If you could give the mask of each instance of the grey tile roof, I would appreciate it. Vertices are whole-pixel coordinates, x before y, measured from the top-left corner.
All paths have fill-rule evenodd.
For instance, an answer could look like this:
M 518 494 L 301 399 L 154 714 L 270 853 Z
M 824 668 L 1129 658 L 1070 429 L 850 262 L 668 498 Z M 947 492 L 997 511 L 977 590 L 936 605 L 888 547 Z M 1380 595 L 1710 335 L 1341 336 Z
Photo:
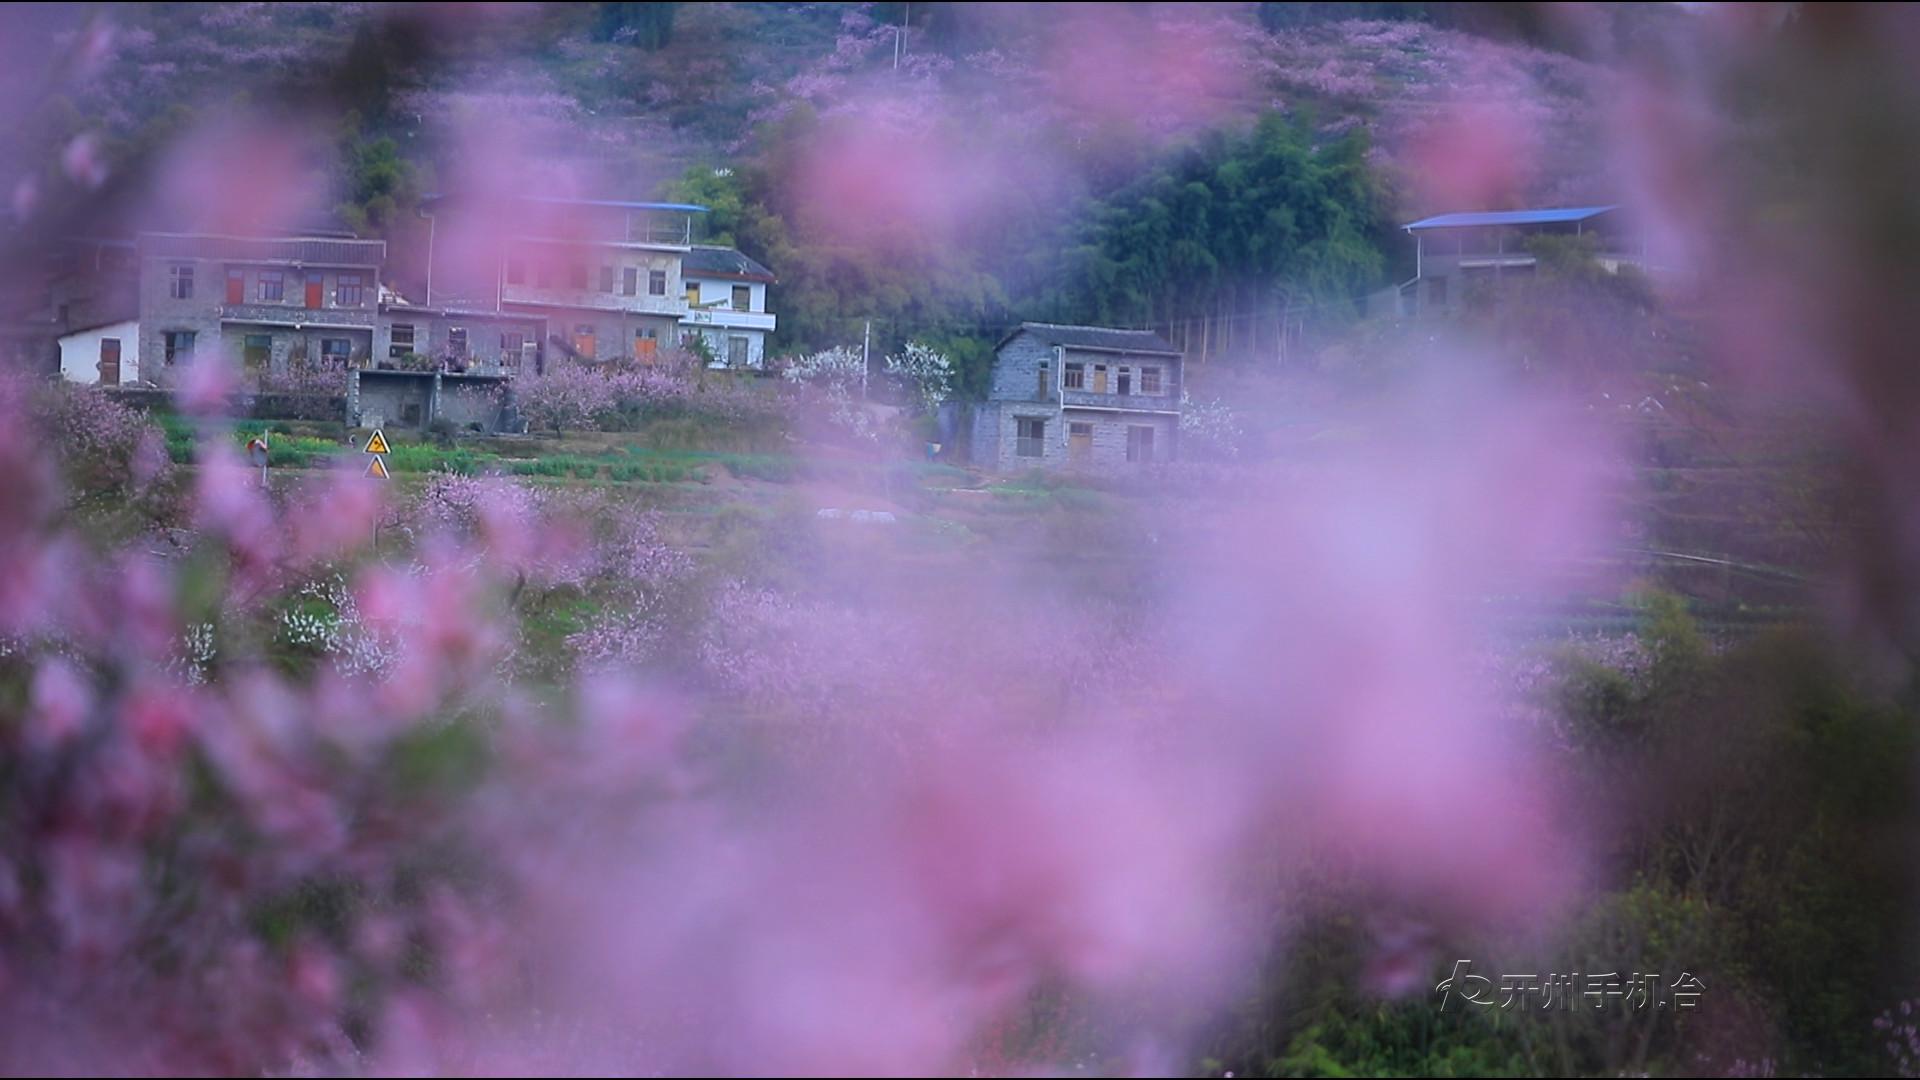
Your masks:
M 771 282 L 776 280 L 772 272 L 763 265 L 733 248 L 697 245 L 682 255 L 683 275 L 724 277 Z
M 220 259 L 250 262 L 281 262 L 331 266 L 378 267 L 385 261 L 386 247 L 384 241 L 297 237 L 293 238 L 243 237 L 208 234 L 142 233 L 137 242 L 142 256 Z
M 1031 333 L 1047 344 L 1067 347 L 1122 352 L 1180 355 L 1180 351 L 1155 332 L 1148 331 L 1029 322 L 1024 322 L 1006 335 L 998 345 L 1003 345 L 1021 332 Z

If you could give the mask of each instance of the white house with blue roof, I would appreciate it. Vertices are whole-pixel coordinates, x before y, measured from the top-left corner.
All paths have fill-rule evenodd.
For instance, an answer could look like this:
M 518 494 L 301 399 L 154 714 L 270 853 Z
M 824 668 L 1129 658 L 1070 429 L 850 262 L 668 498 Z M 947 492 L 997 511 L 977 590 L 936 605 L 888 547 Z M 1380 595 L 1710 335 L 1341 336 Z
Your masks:
M 1600 263 L 1612 272 L 1624 265 L 1645 266 L 1645 246 L 1625 229 L 1615 204 L 1585 207 L 1444 213 L 1402 226 L 1416 241 L 1416 275 L 1400 288 L 1402 308 L 1411 312 L 1443 312 L 1459 306 L 1469 291 L 1509 275 L 1532 275 L 1538 263 L 1528 242 L 1538 236 L 1595 236 Z

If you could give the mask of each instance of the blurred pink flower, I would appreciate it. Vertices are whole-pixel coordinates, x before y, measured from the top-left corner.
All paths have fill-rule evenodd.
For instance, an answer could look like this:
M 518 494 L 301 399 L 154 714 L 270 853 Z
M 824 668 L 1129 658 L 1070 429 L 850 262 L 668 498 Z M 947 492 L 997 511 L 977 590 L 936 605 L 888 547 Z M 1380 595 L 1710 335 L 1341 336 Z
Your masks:
M 55 656 L 41 662 L 33 676 L 26 732 L 30 744 L 42 751 L 57 750 L 80 734 L 93 705 L 93 692 L 74 665 L 64 658 Z

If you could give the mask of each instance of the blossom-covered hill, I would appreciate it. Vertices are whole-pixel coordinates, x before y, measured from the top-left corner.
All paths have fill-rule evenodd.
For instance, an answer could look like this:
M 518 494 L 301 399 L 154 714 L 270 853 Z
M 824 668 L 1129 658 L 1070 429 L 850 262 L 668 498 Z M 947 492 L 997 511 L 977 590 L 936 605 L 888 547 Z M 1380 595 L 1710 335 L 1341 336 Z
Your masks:
M 1417 20 L 1327 21 L 1271 30 L 1248 4 L 1051 6 L 973 14 L 973 5 L 923 5 L 900 42 L 900 5 L 724 4 L 531 6 L 498 12 L 484 5 L 229 4 L 158 5 L 92 14 L 47 13 L 66 51 L 32 65 L 52 88 L 46 107 L 17 133 L 43 167 L 11 180 L 41 187 L 96 183 L 181 124 L 180 106 L 202 113 L 242 103 L 357 114 L 374 134 L 392 135 L 405 156 L 425 164 L 446 151 L 451 126 L 512 124 L 539 158 L 597 165 L 588 184 L 640 196 L 691 162 L 718 162 L 751 150 L 756 129 L 795 110 L 864 109 L 888 125 L 966 124 L 1006 130 L 1010 138 L 1037 127 L 1102 168 L 1094 180 L 1120 181 L 1143 158 L 1200 129 L 1245 123 L 1271 108 L 1307 115 L 1329 132 L 1363 124 L 1403 187 L 1429 151 L 1503 149 L 1529 165 L 1508 180 L 1512 199 L 1553 203 L 1600 197 L 1609 186 L 1597 146 L 1595 102 L 1609 100 L 1610 67 L 1560 51 L 1448 29 Z M 653 16 L 617 9 L 674 8 L 664 34 Z M 1447 189 L 1406 200 L 1421 212 Z M 60 159 L 84 135 L 82 162 Z

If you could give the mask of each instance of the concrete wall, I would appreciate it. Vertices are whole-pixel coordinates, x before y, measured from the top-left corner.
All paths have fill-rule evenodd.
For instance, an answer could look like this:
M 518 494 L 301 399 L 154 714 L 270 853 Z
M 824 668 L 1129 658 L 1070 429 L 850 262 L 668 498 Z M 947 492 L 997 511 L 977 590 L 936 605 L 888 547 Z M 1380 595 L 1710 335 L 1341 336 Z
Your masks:
M 433 373 L 397 373 L 361 371 L 350 373 L 347 413 L 350 426 L 394 427 L 425 427 L 428 422 L 433 393 Z M 415 410 L 410 420 L 408 407 Z
M 128 320 L 62 337 L 59 343 L 62 378 L 72 381 L 91 384 L 99 381 L 98 363 L 101 357 L 101 343 L 107 339 L 119 340 L 120 345 L 120 382 L 133 383 L 139 380 L 139 326 L 137 320 Z
M 351 426 L 364 426 L 425 428 L 442 419 L 458 429 L 498 430 L 511 393 L 510 380 L 496 376 L 455 374 L 438 372 L 387 372 L 377 371 L 355 371 L 348 374 L 347 419 Z

